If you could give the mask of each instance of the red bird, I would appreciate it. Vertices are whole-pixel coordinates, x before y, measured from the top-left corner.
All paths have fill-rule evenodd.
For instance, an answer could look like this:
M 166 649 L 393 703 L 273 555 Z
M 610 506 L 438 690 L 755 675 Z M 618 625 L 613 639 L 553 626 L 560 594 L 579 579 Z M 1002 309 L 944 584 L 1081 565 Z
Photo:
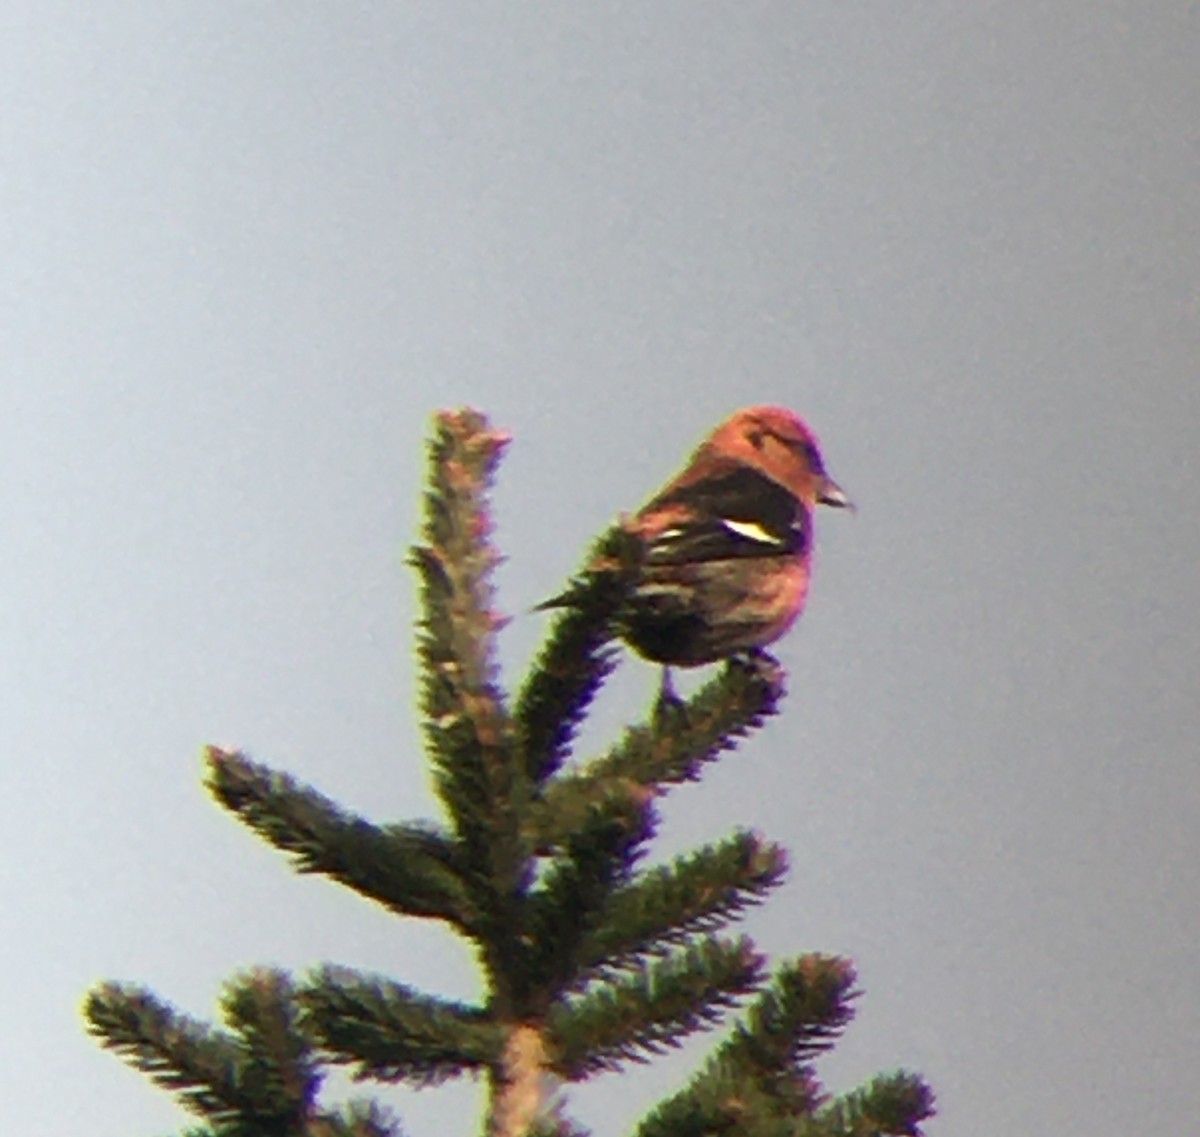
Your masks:
M 786 633 L 803 610 L 809 585 L 813 538 L 813 514 L 817 504 L 852 508 L 852 503 L 825 470 L 815 435 L 795 413 L 780 407 L 759 406 L 742 409 L 720 424 L 693 454 L 686 468 L 663 488 L 626 525 L 642 542 L 642 564 L 621 624 L 623 637 L 643 658 L 670 666 L 695 666 L 763 648 Z

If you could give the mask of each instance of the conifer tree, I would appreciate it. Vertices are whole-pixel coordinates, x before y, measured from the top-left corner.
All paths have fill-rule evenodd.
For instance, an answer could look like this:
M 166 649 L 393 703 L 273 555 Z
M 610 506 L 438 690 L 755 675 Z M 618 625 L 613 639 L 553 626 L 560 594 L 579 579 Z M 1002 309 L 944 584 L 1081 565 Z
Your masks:
M 577 1137 L 588 1131 L 547 1101 L 547 1085 L 573 1083 L 641 1061 L 742 1010 L 693 1078 L 644 1116 L 633 1137 L 853 1137 L 915 1133 L 932 1111 L 932 1094 L 920 1078 L 902 1071 L 879 1076 L 860 1088 L 834 1097 L 819 1082 L 814 1064 L 848 1025 L 857 993 L 854 968 L 838 956 L 807 954 L 769 966 L 750 940 L 727 929 L 782 882 L 787 864 L 782 848 L 745 829 L 654 868 L 639 867 L 656 830 L 658 801 L 673 786 L 699 779 L 706 768 L 777 712 L 783 691 L 783 671 L 767 656 L 730 661 L 685 704 L 658 707 L 597 757 L 570 762 L 578 727 L 616 661 L 622 608 L 636 567 L 637 548 L 618 524 L 596 542 L 515 698 L 501 688 L 494 643 L 501 624 L 489 577 L 499 558 L 491 542 L 488 491 L 506 439 L 474 410 L 439 414 L 431 443 L 423 539 L 411 556 L 421 582 L 419 645 L 422 721 L 442 821 L 379 822 L 352 814 L 314 789 L 235 752 L 209 748 L 206 786 L 219 804 L 290 858 L 296 871 L 326 875 L 399 916 L 437 920 L 472 944 L 482 972 L 484 997 L 470 1005 L 419 991 L 398 979 L 329 965 L 299 978 L 269 968 L 249 971 L 226 983 L 220 1027 L 193 1019 L 142 986 L 111 982 L 96 986 L 84 1002 L 87 1027 L 100 1042 L 170 1091 L 200 1122 L 183 1137 L 398 1137 L 402 1128 L 388 1110 L 368 1101 L 334 1107 L 320 1097 L 323 1072 L 340 1065 L 360 1079 L 427 1087 L 468 1073 L 483 1077 L 489 1094 L 482 1131 L 490 1137 Z

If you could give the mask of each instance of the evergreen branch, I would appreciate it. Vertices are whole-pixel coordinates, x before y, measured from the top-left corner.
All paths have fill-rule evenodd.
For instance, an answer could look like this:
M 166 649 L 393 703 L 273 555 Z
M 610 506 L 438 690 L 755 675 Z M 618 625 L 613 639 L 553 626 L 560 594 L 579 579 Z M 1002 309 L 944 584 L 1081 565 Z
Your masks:
M 299 1038 L 275 1046 L 274 1051 L 256 1052 L 230 1033 L 214 1029 L 173 1009 L 146 989 L 109 982 L 90 991 L 84 1009 L 88 1029 L 105 1048 L 113 1050 L 163 1088 L 175 1092 L 184 1107 L 205 1118 L 225 1134 L 242 1125 L 263 1134 L 292 1133 L 307 1116 L 319 1080 L 309 1065 L 304 1043 Z M 266 1000 L 260 1007 L 265 1019 L 274 1015 L 276 1031 L 288 1029 L 289 1015 L 266 1010 L 271 997 L 263 990 Z
M 585 941 L 579 951 L 580 966 L 588 969 L 626 967 L 648 954 L 660 954 L 698 934 L 712 934 L 740 917 L 746 909 L 761 902 L 768 892 L 781 882 L 788 866 L 785 850 L 752 832 L 739 831 L 724 840 L 675 859 L 672 863 L 650 870 L 638 880 L 613 893 L 595 931 Z
M 780 1116 L 773 1103 L 751 1082 L 727 1068 L 719 1066 L 705 1070 L 703 1083 L 678 1093 L 655 1108 L 636 1128 L 633 1137 L 795 1137 L 795 1122 Z
M 553 1069 L 564 1078 L 575 1082 L 602 1070 L 616 1070 L 626 1061 L 645 1062 L 649 1054 L 658 1054 L 680 1044 L 685 1035 L 713 1026 L 727 1009 L 760 985 L 764 959 L 745 938 L 733 942 L 707 937 L 666 958 L 644 964 L 634 972 L 595 984 L 580 997 L 559 1001 L 550 1011 L 548 1026 L 555 1056 Z
M 551 1105 L 535 1122 L 529 1132 L 528 1137 L 591 1137 L 591 1132 L 583 1127 L 573 1118 L 566 1114 L 563 1101 L 559 1101 Z
M 289 1128 L 270 1128 L 257 1121 L 234 1121 L 213 1127 L 189 1128 L 180 1132 L 176 1137 L 403 1137 L 403 1130 L 390 1111 L 371 1102 L 360 1105 L 352 1105 L 331 1113 L 323 1113 L 300 1125 Z
M 298 1127 L 279 1129 L 265 1128 L 261 1121 L 236 1120 L 213 1127 L 187 1128 L 179 1133 L 177 1137 L 404 1137 L 402 1126 L 391 1110 L 374 1101 L 358 1100 L 314 1116 Z
M 616 796 L 635 796 L 650 789 L 698 780 L 704 765 L 713 761 L 776 712 L 784 690 L 782 669 L 770 656 L 762 653 L 747 659 L 732 659 L 676 713 L 658 714 L 651 723 L 627 729 L 623 740 L 606 755 L 589 762 L 580 772 L 561 776 L 547 786 L 542 800 L 530 811 L 526 842 L 540 851 L 562 843 L 596 805 Z
M 813 1118 L 802 1121 L 795 1131 L 796 1137 L 922 1137 L 921 1123 L 936 1114 L 933 1090 L 918 1076 L 904 1070 L 872 1079 L 865 1087 L 842 1096 L 822 1108 Z
M 586 823 L 570 837 L 563 852 L 551 861 L 529 903 L 529 922 L 534 958 L 531 969 L 543 991 L 556 997 L 565 985 L 581 986 L 577 971 L 588 959 L 588 953 L 580 954 L 580 947 L 612 921 L 604 915 L 615 890 L 627 883 L 646 842 L 653 836 L 656 818 L 650 802 L 636 805 L 628 801 L 616 801 L 604 809 L 593 810 Z
M 730 659 L 723 669 L 684 704 L 677 714 L 659 715 L 651 725 L 629 729 L 621 743 L 586 771 L 600 777 L 629 778 L 649 787 L 698 781 L 704 765 L 714 761 L 776 712 L 784 690 L 784 673 L 773 658 L 763 653 L 755 657 Z
M 269 1094 L 281 1101 L 298 1103 L 304 1116 L 309 1115 L 321 1078 L 313 1054 L 313 1047 L 301 1023 L 294 985 L 287 974 L 278 970 L 262 968 L 250 971 L 227 984 L 221 1002 L 225 1022 L 240 1038 L 247 1054 L 251 1055 Z
M 616 524 L 596 542 L 587 560 L 587 568 L 574 578 L 565 593 L 537 607 L 561 609 L 520 692 L 514 712 L 526 774 L 534 786 L 556 773 L 566 759 L 579 725 L 600 688 L 616 666 L 617 652 L 611 643 L 616 635 L 616 619 L 627 598 L 640 548 L 629 530 Z
M 410 987 L 379 977 L 367 977 L 347 969 L 326 967 L 315 972 L 300 997 L 307 1017 L 333 1062 L 354 1067 L 353 1076 L 427 1087 L 464 1072 L 489 1068 L 498 1060 L 503 1044 L 503 1033 L 486 1012 L 460 1003 L 420 994 Z
M 813 954 L 785 964 L 704 1067 L 682 1091 L 661 1103 L 637 1130 L 637 1137 L 677 1137 L 682 1134 L 736 1133 L 795 1134 L 794 1122 L 812 1118 L 824 1095 L 810 1061 L 830 1048 L 852 1017 L 852 1003 L 857 997 L 854 972 L 847 960 Z M 825 1133 L 825 1129 L 813 1129 L 811 1137 Z
M 372 1101 L 354 1101 L 334 1112 L 322 1115 L 320 1121 L 311 1125 L 305 1137 L 402 1137 L 402 1129 L 392 1111 Z
M 507 436 L 490 428 L 485 417 L 470 409 L 438 414 L 429 448 L 430 470 L 423 544 L 413 549 L 411 560 L 421 579 L 422 614 L 418 634 L 425 733 L 437 791 L 447 809 L 474 873 L 499 895 L 520 889 L 524 867 L 517 840 L 515 815 L 519 799 L 526 796 L 513 758 L 512 733 L 497 681 L 494 636 L 504 622 L 494 609 L 491 574 L 500 557 L 489 541 L 492 525 L 486 497 Z
M 853 1017 L 853 1003 L 859 996 L 854 969 L 847 959 L 811 953 L 779 966 L 770 985 L 762 992 L 720 1050 L 720 1055 L 760 1077 L 793 1076 L 819 1055 L 831 1049 Z
M 628 811 L 644 809 L 656 796 L 654 790 L 628 777 L 592 776 L 588 767 L 579 772 L 561 776 L 550 783 L 543 797 L 531 802 L 525 814 L 522 835 L 525 848 L 535 855 L 548 856 L 565 847 L 573 835 L 586 826 L 594 815 L 621 814 Z
M 299 872 L 324 875 L 402 915 L 443 919 L 461 928 L 470 928 L 475 917 L 455 846 L 446 836 L 414 824 L 380 827 L 345 811 L 312 788 L 239 754 L 210 747 L 207 752 L 207 787 L 216 800 L 269 843 L 290 855 Z

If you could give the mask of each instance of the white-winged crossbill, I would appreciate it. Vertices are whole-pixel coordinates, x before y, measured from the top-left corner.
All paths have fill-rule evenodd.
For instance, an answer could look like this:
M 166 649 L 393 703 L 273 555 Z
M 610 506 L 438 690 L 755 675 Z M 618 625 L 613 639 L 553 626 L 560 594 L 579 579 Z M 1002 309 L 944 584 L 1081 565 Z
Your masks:
M 625 524 L 641 541 L 640 567 L 622 623 L 622 636 L 644 658 L 670 666 L 695 666 L 763 648 L 787 632 L 803 609 L 808 592 L 813 542 L 813 514 L 817 503 L 846 508 L 852 503 L 826 472 L 815 435 L 795 413 L 780 407 L 758 406 L 742 409 L 720 424 L 694 452 L 687 466 Z

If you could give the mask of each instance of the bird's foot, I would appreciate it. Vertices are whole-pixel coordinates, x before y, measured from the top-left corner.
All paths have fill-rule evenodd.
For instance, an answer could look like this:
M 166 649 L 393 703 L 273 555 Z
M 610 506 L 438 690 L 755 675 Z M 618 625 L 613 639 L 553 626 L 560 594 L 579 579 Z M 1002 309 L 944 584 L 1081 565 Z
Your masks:
M 728 666 L 741 668 L 780 694 L 782 694 L 787 676 L 786 670 L 776 657 L 764 649 L 755 647 L 737 656 L 730 658 Z

